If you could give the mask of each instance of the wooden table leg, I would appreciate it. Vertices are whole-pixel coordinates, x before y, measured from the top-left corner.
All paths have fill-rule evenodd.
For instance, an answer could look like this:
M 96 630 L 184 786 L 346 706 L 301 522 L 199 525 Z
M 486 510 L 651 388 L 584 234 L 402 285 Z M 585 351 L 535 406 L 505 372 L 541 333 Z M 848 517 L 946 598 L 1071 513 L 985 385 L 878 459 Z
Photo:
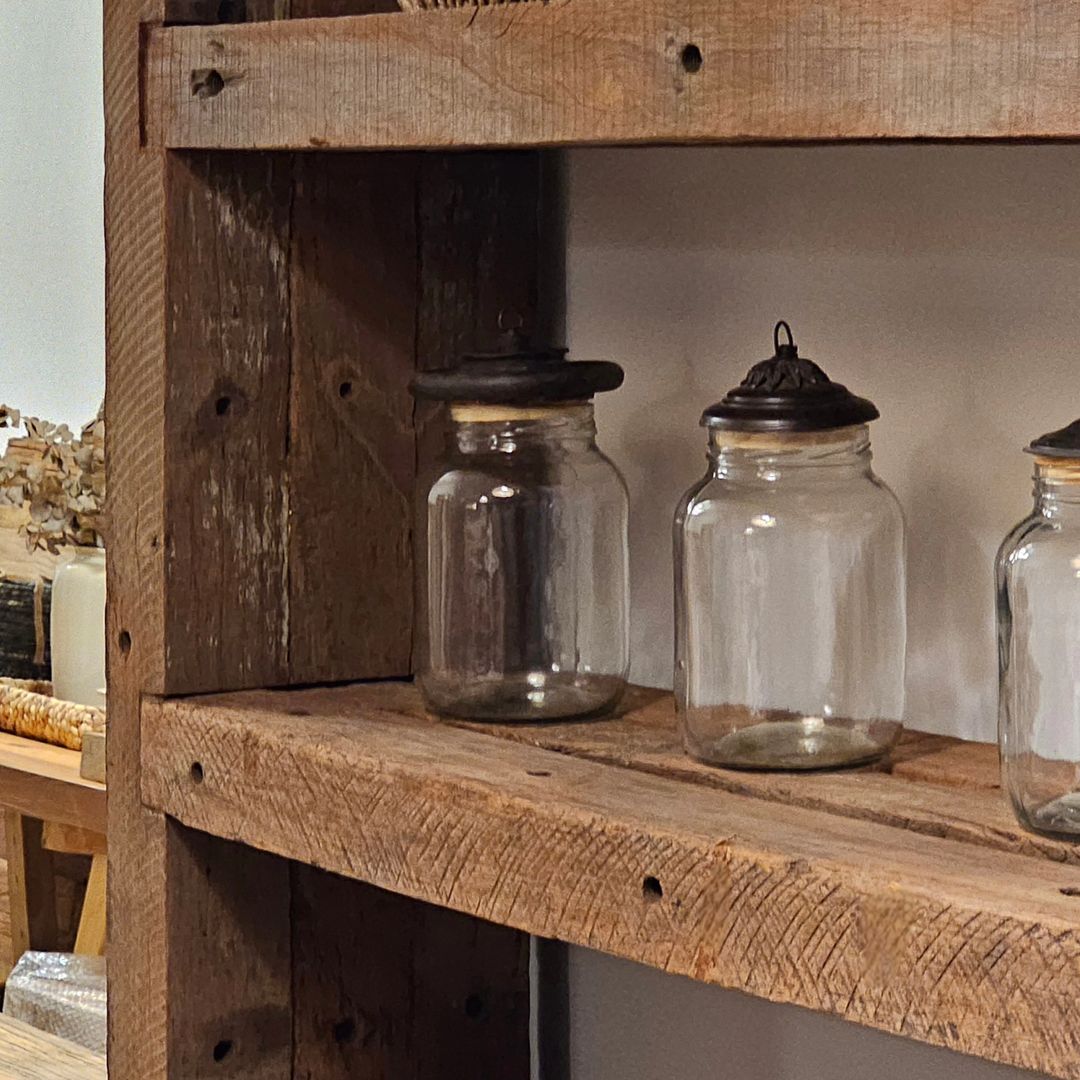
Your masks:
M 54 872 L 52 854 L 42 847 L 42 822 L 8 809 L 5 813 L 12 950 L 10 966 L 14 965 L 27 949 L 56 950 L 59 943 Z
M 105 953 L 106 932 L 107 855 L 103 854 L 94 854 L 74 948 L 75 953 L 83 955 L 100 956 Z

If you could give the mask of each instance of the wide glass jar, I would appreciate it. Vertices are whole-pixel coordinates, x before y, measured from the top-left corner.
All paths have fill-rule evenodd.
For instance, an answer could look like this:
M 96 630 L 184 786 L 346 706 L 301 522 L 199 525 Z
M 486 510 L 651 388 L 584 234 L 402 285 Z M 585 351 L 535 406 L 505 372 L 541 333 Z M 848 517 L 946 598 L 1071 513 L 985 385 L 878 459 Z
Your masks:
M 417 528 L 426 545 L 418 586 L 421 627 L 425 630 L 416 677 L 428 706 L 439 713 L 476 719 L 531 721 L 596 715 L 615 706 L 625 688 L 628 670 L 628 612 L 627 491 L 619 472 L 597 446 L 591 394 L 619 385 L 623 374 L 615 364 L 569 363 L 561 350 L 521 350 L 491 358 L 469 358 L 454 371 L 419 377 L 416 392 L 451 400 L 447 446 L 421 493 Z
M 855 765 L 884 755 L 898 736 L 903 712 L 906 632 L 904 524 L 898 501 L 872 470 L 868 422 L 879 414 L 873 404 L 851 394 L 798 354 L 788 332 L 787 344 L 776 341 L 776 355 L 753 368 L 743 383 L 702 416 L 708 435 L 708 472 L 681 500 L 675 516 L 676 634 L 675 689 L 686 749 L 695 758 L 724 767 L 806 769 Z
M 1039 833 L 1073 839 L 1080 835 L 1080 419 L 1067 428 L 1041 437 L 1027 449 L 1036 455 L 1033 511 L 1008 534 L 1000 549 L 996 565 L 999 672 L 999 731 L 1003 786 L 1022 825 Z

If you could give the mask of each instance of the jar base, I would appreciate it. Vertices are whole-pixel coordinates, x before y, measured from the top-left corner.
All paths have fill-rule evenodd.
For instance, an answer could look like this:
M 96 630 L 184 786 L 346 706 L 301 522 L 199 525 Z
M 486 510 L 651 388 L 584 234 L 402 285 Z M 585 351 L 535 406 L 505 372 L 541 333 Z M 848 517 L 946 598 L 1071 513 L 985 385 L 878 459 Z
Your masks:
M 1018 806 L 1014 806 L 1018 818 L 1023 826 L 1031 831 L 1051 838 L 1075 841 L 1080 835 L 1080 791 L 1074 791 L 1047 802 L 1033 809 Z
M 800 718 L 769 721 L 738 729 L 714 739 L 701 740 L 687 737 L 687 749 L 692 756 L 706 763 L 729 768 L 760 770 L 806 771 L 865 765 L 878 759 L 888 752 L 894 739 L 884 742 L 868 735 L 862 723 L 832 720 L 825 722 L 818 718 Z
M 495 680 L 477 680 L 467 683 L 450 685 L 431 679 L 420 680 L 427 706 L 440 715 L 479 721 L 527 723 L 596 717 L 611 711 L 618 704 L 626 685 L 625 679 L 617 676 L 589 674 L 553 674 L 548 671 L 503 676 Z

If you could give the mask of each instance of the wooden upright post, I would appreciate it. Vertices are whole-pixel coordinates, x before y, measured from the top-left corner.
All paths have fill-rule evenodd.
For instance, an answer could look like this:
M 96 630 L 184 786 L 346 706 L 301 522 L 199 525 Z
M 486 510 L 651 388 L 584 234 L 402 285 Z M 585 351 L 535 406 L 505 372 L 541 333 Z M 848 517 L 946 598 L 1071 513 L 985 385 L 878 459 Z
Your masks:
M 444 363 L 459 345 L 491 345 L 504 303 L 534 319 L 538 296 L 540 159 L 535 152 L 419 159 L 416 155 L 169 154 L 146 147 L 140 98 L 142 47 L 148 29 L 169 20 L 354 13 L 366 5 L 311 0 L 226 6 L 164 0 L 106 0 L 107 449 L 109 468 L 110 1073 L 119 1080 L 228 1076 L 253 1078 L 389 1076 L 425 1080 L 452 1075 L 447 1062 L 487 1062 L 477 1075 L 518 1079 L 528 1072 L 527 938 L 188 830 L 143 807 L 140 788 L 140 713 L 142 697 L 410 674 L 413 643 L 410 506 L 418 452 L 409 380 L 418 363 Z

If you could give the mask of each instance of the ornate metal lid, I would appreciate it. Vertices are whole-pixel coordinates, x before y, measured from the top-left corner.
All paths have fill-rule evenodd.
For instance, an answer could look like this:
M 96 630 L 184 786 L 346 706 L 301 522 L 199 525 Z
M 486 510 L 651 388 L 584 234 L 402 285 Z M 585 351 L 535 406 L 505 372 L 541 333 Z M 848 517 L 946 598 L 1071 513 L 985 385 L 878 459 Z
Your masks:
M 780 320 L 774 328 L 774 356 L 754 365 L 739 386 L 733 389 L 719 402 L 704 410 L 700 423 L 706 427 L 749 432 L 807 432 L 833 429 L 866 423 L 881 415 L 871 401 L 854 395 L 843 385 L 833 382 L 820 367 L 808 359 L 799 357 L 788 323 Z M 788 341 L 780 342 L 781 329 Z
M 1080 418 L 1064 428 L 1043 435 L 1036 439 L 1026 448 L 1026 452 L 1047 457 L 1080 459 Z
M 601 392 L 613 390 L 622 385 L 624 374 L 620 365 L 607 361 L 571 361 L 567 359 L 567 349 L 553 346 L 532 347 L 521 334 L 515 332 L 506 350 L 500 352 L 465 354 L 452 369 L 419 373 L 410 387 L 417 397 L 459 403 L 522 405 L 586 400 Z

